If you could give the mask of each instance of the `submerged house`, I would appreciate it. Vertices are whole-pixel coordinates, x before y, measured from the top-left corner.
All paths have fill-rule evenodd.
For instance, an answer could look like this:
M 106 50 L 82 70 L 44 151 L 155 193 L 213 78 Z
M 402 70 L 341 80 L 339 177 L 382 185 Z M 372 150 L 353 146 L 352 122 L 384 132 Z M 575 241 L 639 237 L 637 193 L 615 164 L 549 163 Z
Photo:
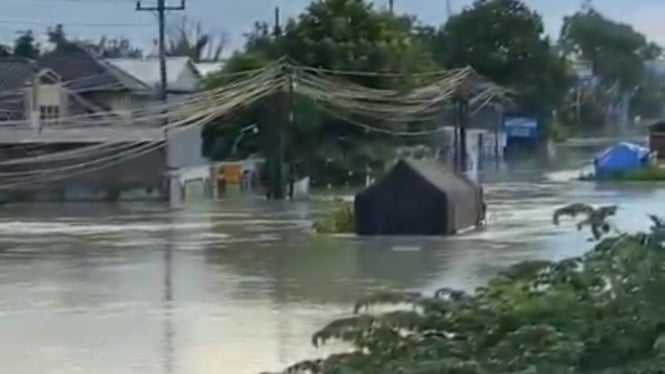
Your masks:
M 481 188 L 464 176 L 459 175 L 446 168 L 440 163 L 434 160 L 423 160 L 401 159 L 385 176 L 355 196 L 354 208 L 357 235 L 450 235 L 480 225 L 484 218 L 484 208 Z

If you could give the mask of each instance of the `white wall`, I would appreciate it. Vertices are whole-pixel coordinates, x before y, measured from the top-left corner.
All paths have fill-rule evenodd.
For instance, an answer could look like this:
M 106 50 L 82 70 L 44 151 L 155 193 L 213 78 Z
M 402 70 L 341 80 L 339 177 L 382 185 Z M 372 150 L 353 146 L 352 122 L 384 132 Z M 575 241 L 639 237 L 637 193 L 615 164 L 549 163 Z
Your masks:
M 193 69 L 188 65 L 180 74 L 177 79 L 174 83 L 172 88 L 175 89 L 193 92 L 199 88 L 200 83 L 200 79 Z
M 208 165 L 209 161 L 203 156 L 202 151 L 203 140 L 201 134 L 201 127 L 196 127 L 184 131 L 176 129 L 169 130 L 168 134 L 167 159 L 167 165 L 172 168 L 181 168 Z
M 40 84 L 38 88 L 37 95 L 38 106 L 61 106 L 62 102 L 61 97 L 61 86 L 58 84 Z M 62 112 L 63 107 L 60 111 Z

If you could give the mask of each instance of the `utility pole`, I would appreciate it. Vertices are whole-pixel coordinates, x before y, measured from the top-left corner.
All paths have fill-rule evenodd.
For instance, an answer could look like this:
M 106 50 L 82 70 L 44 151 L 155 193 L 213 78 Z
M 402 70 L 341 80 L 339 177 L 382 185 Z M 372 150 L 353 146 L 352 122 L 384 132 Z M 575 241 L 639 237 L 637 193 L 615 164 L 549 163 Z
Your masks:
M 389 9 L 389 11 L 392 13 L 394 13 L 394 0 L 389 0 L 389 5 L 388 3 Z
M 147 7 L 143 6 L 141 0 L 137 0 L 136 7 L 136 11 L 146 11 L 157 12 L 159 28 L 158 45 L 158 49 L 160 69 L 160 97 L 163 102 L 167 102 L 168 89 L 166 64 L 165 37 L 166 30 L 165 25 L 165 15 L 167 11 L 173 11 L 184 10 L 186 6 L 186 0 L 180 0 L 180 4 L 177 6 L 167 6 L 166 0 L 156 0 L 157 2 L 156 6 Z
M 165 33 L 166 33 L 165 18 L 166 11 L 173 11 L 184 10 L 186 5 L 184 0 L 180 0 L 179 6 L 167 6 L 166 0 L 156 0 L 156 6 L 143 6 L 141 0 L 137 0 L 136 5 L 136 11 L 144 11 L 157 12 L 158 22 L 158 47 L 160 78 L 160 90 L 159 95 L 162 102 L 166 105 L 168 97 L 168 86 L 166 62 Z M 173 165 L 169 144 L 168 118 L 164 118 L 164 140 L 166 145 L 164 149 L 165 164 L 167 171 L 166 189 L 167 193 L 167 197 L 172 204 L 180 197 L 180 187 L 178 181 L 173 178 L 172 171 L 176 165 Z
M 261 124 L 264 141 L 264 148 L 266 155 L 266 166 L 268 179 L 267 188 L 267 198 L 271 200 L 282 200 L 286 197 L 284 172 L 285 134 L 284 136 L 285 129 L 289 122 L 289 93 L 291 89 L 291 80 L 285 82 L 279 91 L 274 94 L 272 98 L 267 104 L 261 119 Z M 275 39 L 281 38 L 282 33 L 279 8 L 277 7 L 274 14 L 275 20 L 273 35 Z M 291 73 L 286 67 L 282 67 L 280 74 L 286 75 Z
M 467 171 L 467 129 L 469 122 L 469 115 L 468 111 L 469 101 L 469 95 L 467 86 L 464 81 L 456 90 L 454 97 L 456 116 L 456 127 L 455 132 L 457 136 L 456 149 L 456 171 L 463 173 Z

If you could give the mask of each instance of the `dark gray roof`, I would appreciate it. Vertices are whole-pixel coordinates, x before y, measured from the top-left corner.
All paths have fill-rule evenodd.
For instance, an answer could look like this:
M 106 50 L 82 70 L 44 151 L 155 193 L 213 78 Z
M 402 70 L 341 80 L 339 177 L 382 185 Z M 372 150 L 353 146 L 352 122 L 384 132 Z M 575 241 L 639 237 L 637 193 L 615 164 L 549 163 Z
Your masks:
M 0 91 L 15 90 L 22 87 L 36 72 L 36 66 L 34 62 L 28 59 L 16 57 L 4 57 L 0 59 Z
M 80 89 L 80 94 L 74 93 L 79 90 L 69 88 L 69 112 L 77 114 L 101 112 L 110 110 L 102 105 L 86 99 L 79 95 L 94 91 L 95 87 L 100 88 L 99 84 L 110 83 L 117 89 L 145 88 L 141 86 L 133 86 L 131 81 L 125 86 L 121 80 L 114 80 L 111 73 L 106 74 L 103 69 L 92 69 L 95 65 L 90 59 L 94 59 L 94 56 L 77 60 L 74 53 L 63 59 L 72 62 L 67 68 L 61 69 L 66 65 L 51 64 L 56 56 L 48 56 L 38 64 L 28 59 L 12 57 L 0 58 L 0 120 L 20 120 L 25 119 L 25 93 L 22 88 L 28 86 L 32 78 L 40 68 L 48 68 L 57 73 L 55 67 L 61 67 L 60 71 L 69 75 L 61 78 L 64 82 L 69 78 L 74 77 L 75 86 Z M 82 72 L 101 72 L 92 79 L 82 80 L 75 75 L 74 66 L 83 66 L 88 67 Z M 79 64 L 75 61 L 84 61 Z M 94 85 L 89 85 L 91 81 Z M 91 88 L 86 91 L 86 87 Z
M 464 195 L 470 190 L 476 189 L 472 183 L 465 176 L 460 175 L 449 169 L 437 160 L 430 159 L 418 160 L 409 158 L 405 158 L 398 161 L 404 163 L 438 189 L 445 192 L 457 195 Z
M 28 59 L 17 57 L 4 57 L 0 59 L 0 120 L 16 120 L 24 118 L 24 97 L 25 93 L 22 89 L 32 78 L 36 72 L 36 66 L 34 62 Z
M 455 231 L 467 229 L 477 224 L 482 216 L 482 195 L 480 187 L 476 185 L 465 176 L 454 172 L 435 160 L 425 160 L 403 159 L 399 162 L 404 164 L 414 171 L 447 196 L 452 208 L 450 212 Z
M 68 88 L 77 92 L 128 90 L 142 93 L 146 93 L 151 90 L 146 85 L 108 63 L 80 44 L 72 43 L 61 47 L 39 58 L 39 68 L 49 68 L 59 75 Z

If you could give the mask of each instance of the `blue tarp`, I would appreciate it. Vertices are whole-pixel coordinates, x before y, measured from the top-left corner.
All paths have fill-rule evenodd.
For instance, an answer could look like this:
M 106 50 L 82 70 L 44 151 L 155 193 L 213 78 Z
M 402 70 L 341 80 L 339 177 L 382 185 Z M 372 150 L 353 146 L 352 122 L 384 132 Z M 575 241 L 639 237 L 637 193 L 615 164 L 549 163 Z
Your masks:
M 622 171 L 638 169 L 646 166 L 650 150 L 635 144 L 626 142 L 620 142 L 608 148 L 594 158 L 594 163 L 596 175 L 600 175 Z

